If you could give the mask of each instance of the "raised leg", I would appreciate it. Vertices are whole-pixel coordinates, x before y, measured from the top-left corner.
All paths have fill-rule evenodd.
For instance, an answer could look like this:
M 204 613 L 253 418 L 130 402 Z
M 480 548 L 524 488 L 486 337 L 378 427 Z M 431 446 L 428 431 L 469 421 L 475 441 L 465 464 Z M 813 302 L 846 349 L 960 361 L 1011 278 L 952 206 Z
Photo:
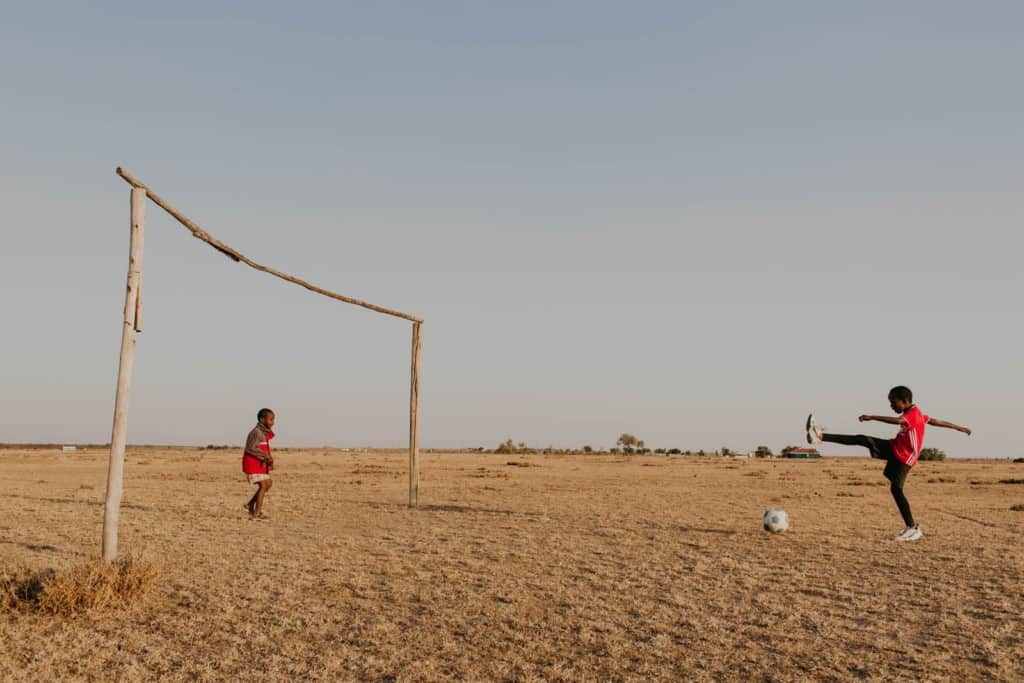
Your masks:
M 891 445 L 889 441 L 865 435 L 846 435 L 823 433 L 821 441 L 845 445 L 860 446 L 868 449 L 872 458 L 888 460 L 891 450 Z

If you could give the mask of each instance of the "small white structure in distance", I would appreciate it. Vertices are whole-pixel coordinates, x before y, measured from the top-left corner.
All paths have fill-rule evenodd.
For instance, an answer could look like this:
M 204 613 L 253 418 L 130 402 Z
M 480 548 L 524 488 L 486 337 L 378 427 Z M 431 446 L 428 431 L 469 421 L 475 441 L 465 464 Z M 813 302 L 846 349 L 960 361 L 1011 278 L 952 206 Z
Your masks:
M 69 452 L 73 452 L 77 451 L 77 447 L 75 446 L 70 446 L 64 445 L 66 446 L 62 446 L 62 452 L 68 453 Z

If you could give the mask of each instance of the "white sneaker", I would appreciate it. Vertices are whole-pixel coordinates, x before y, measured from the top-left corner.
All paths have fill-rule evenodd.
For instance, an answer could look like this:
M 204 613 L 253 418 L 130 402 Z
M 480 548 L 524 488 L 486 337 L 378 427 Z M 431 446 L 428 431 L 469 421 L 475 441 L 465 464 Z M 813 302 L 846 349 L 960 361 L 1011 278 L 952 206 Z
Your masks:
M 817 424 L 813 414 L 809 414 L 805 425 L 807 442 L 810 444 L 821 443 L 822 441 L 822 431 Z
M 902 532 L 895 537 L 895 540 L 903 542 L 920 540 L 923 536 L 923 534 L 918 525 L 917 526 L 905 528 Z

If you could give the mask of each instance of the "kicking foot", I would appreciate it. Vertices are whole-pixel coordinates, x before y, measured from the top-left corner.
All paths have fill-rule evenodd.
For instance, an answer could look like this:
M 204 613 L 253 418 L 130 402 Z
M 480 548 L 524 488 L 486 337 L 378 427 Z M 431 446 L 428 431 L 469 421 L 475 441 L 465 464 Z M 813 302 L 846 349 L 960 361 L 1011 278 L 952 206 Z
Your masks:
M 243 509 L 246 509 L 250 517 L 253 517 L 255 513 L 253 507 L 251 503 L 247 503 L 243 504 Z
M 895 538 L 895 540 L 903 542 L 916 541 L 922 538 L 923 534 L 918 525 L 906 528 L 899 534 Z
M 821 443 L 822 441 L 822 431 L 817 424 L 813 414 L 809 414 L 805 425 L 807 442 L 810 444 Z

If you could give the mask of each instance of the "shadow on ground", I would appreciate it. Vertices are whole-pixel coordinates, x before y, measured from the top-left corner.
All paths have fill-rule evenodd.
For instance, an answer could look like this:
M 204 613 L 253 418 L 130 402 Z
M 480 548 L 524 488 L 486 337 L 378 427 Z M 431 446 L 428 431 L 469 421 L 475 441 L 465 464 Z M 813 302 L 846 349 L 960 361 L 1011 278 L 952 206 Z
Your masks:
M 102 501 L 83 499 L 68 498 L 46 497 L 31 496 L 20 494 L 8 494 L 8 497 L 40 502 L 78 504 L 97 507 L 105 505 Z M 122 503 L 120 507 L 126 509 L 131 509 L 145 511 L 149 511 L 154 509 L 150 507 L 132 503 Z
M 43 551 L 58 552 L 61 550 L 55 546 L 44 544 L 36 544 L 26 543 L 5 539 L 0 539 L 0 544 L 14 545 L 33 551 Z

